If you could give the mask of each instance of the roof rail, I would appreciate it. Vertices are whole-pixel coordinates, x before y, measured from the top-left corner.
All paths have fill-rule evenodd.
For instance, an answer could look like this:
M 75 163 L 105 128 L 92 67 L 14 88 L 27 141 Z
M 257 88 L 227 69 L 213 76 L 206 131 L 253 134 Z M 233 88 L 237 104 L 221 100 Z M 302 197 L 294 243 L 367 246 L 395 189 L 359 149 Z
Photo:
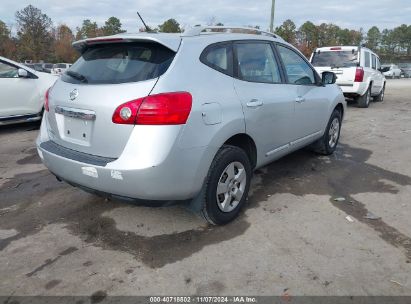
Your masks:
M 250 34 L 267 36 L 275 38 L 280 38 L 280 37 L 272 33 L 260 30 L 260 29 L 244 27 L 239 27 L 217 26 L 195 26 L 183 32 L 181 36 L 187 37 L 194 36 L 198 36 L 204 34 L 210 34 L 229 33 Z

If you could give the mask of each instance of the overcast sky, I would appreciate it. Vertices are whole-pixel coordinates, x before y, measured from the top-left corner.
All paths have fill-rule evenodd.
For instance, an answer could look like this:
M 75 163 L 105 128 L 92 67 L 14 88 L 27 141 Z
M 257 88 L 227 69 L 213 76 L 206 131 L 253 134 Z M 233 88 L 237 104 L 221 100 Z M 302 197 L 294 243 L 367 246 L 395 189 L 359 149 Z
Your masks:
M 271 0 L 216 0 L 212 1 L 200 0 L 60 0 L 0 0 L 0 19 L 9 25 L 15 23 L 15 12 L 30 4 L 39 8 L 51 18 L 55 25 L 62 23 L 69 25 L 72 29 L 81 24 L 83 19 L 90 19 L 97 22 L 100 26 L 111 16 L 116 16 L 121 20 L 124 29 L 131 33 L 137 31 L 141 24 L 136 15 L 136 11 L 140 12 L 147 23 L 152 26 L 156 26 L 168 18 L 174 18 L 183 26 L 208 23 L 215 16 L 215 21 L 234 26 L 259 25 L 263 29 L 267 29 L 269 24 Z M 276 0 L 275 26 L 277 26 L 287 19 L 293 20 L 298 26 L 307 20 L 312 21 L 317 24 L 324 22 L 331 22 L 340 26 L 354 29 L 358 29 L 362 27 L 366 30 L 375 24 L 381 28 L 392 28 L 404 23 L 411 24 L 411 0 L 405 0 Z

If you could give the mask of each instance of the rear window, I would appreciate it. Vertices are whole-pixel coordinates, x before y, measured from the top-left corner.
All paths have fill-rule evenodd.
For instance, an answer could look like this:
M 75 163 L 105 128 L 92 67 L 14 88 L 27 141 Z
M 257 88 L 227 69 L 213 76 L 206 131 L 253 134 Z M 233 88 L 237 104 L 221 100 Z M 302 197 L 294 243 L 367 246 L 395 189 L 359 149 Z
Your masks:
M 352 67 L 357 65 L 358 57 L 358 51 L 354 50 L 350 51 L 321 51 L 314 53 L 312 60 L 312 65 L 319 67 Z
M 59 68 L 66 68 L 66 64 L 56 64 L 56 67 Z
M 175 53 L 164 46 L 154 43 L 140 43 L 122 43 L 106 45 L 98 45 L 88 48 L 76 62 L 71 67 L 69 71 L 62 75 L 62 80 L 66 82 L 73 83 L 104 84 L 114 84 L 143 81 L 156 78 L 163 74 L 168 68 L 174 57 Z

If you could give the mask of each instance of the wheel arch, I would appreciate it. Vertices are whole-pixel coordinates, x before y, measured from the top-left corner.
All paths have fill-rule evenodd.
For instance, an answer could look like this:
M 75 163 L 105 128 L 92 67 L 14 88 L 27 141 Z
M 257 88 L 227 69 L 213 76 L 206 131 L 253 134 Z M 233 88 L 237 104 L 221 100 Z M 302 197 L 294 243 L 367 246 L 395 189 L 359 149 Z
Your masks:
M 257 163 L 257 149 L 256 145 L 254 141 L 248 134 L 244 133 L 240 133 L 230 137 L 230 138 L 225 141 L 223 145 L 230 145 L 238 147 L 245 151 L 250 161 L 252 168 L 255 168 Z
M 341 114 L 341 117 L 343 120 L 345 112 L 344 107 L 342 103 L 338 103 L 335 107 L 334 110 L 338 110 Z

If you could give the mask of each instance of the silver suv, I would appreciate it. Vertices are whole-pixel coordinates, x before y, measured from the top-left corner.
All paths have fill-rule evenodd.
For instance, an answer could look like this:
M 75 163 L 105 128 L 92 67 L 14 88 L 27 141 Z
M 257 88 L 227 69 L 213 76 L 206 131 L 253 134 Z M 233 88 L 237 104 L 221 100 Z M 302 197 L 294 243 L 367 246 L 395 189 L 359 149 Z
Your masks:
M 323 73 L 322 80 L 302 54 L 278 36 L 257 30 L 219 27 L 196 27 L 182 34 L 147 33 L 139 34 L 126 34 L 78 41 L 73 44 L 82 54 L 78 60 L 55 84 L 46 95 L 44 118 L 37 141 L 38 152 L 44 163 L 57 178 L 91 192 L 114 198 L 155 201 L 188 200 L 193 208 L 214 224 L 224 224 L 235 218 L 246 200 L 253 171 L 295 150 L 310 145 L 323 154 L 333 154 L 338 142 L 342 119 L 346 105 L 343 94 L 335 83 L 335 75 L 329 72 Z

